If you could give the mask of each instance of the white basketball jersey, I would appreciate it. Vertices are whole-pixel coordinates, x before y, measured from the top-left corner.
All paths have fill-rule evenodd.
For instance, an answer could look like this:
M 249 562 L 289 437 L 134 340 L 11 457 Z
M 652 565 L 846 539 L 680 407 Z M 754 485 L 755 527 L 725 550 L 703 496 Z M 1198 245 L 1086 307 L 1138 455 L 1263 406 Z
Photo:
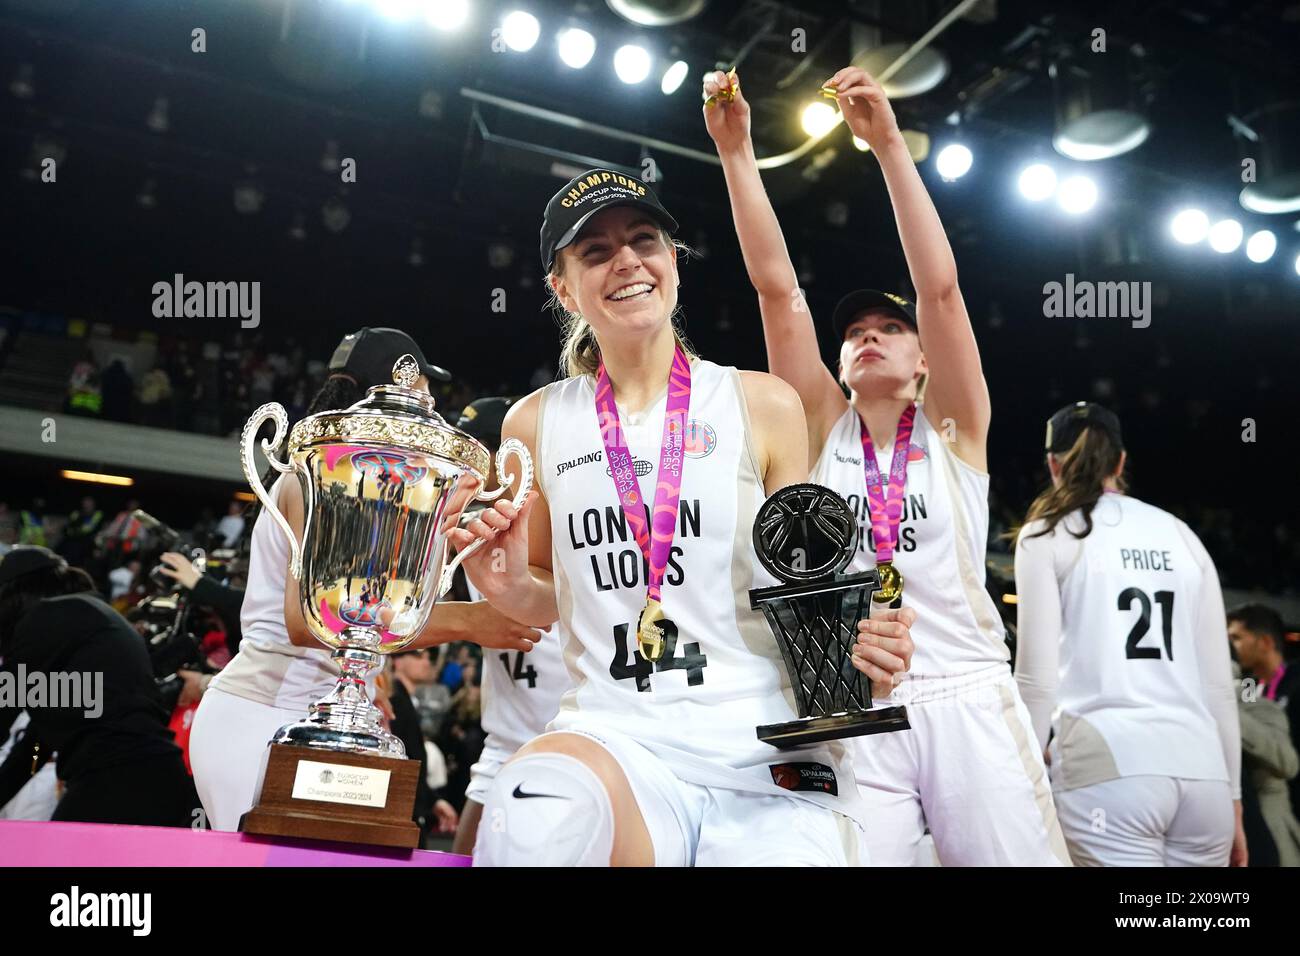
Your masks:
M 210 686 L 230 694 L 279 708 L 299 710 L 306 716 L 308 707 L 329 692 L 340 673 L 331 660 L 331 653 L 323 644 L 311 648 L 296 646 L 289 641 L 283 613 L 285 585 L 289 555 L 288 540 L 264 507 L 257 516 L 252 533 L 247 587 L 241 610 L 242 639 L 237 653 L 220 673 L 213 678 Z M 282 476 L 270 488 L 270 499 L 277 502 Z M 374 676 L 366 683 L 373 699 Z
M 739 372 L 698 359 L 692 365 L 692 382 L 678 525 L 662 587 L 666 648 L 660 662 L 645 662 L 637 648 L 635 626 L 647 595 L 645 561 L 623 513 L 606 462 L 594 404 L 594 380 L 589 376 L 566 379 L 544 389 L 538 423 L 538 476 L 549 503 L 552 527 L 553 563 L 565 661 L 573 684 L 563 696 L 552 730 L 613 728 L 631 737 L 665 761 L 679 778 L 702 785 L 797 796 L 860 818 L 855 782 L 842 745 L 834 743 L 784 753 L 756 739 L 756 726 L 796 719 L 793 697 L 775 639 L 760 612 L 750 610 L 748 590 L 777 583 L 758 566 L 752 543 L 752 524 L 766 494 L 752 446 Z M 620 408 L 620 416 L 645 503 L 653 503 L 667 390 L 634 419 Z
M 487 736 L 485 747 L 511 754 L 543 732 L 558 710 L 560 696 L 569 686 L 569 678 L 561 657 L 557 623 L 543 632 L 531 652 L 483 648 L 481 725 Z M 466 583 L 472 601 L 484 600 L 467 578 Z
M 985 588 L 985 558 L 988 529 L 988 475 L 959 460 L 929 422 L 919 405 L 910 442 L 904 500 L 893 563 L 904 578 L 903 603 L 918 613 L 911 631 L 915 649 L 909 673 L 903 679 L 951 676 L 973 671 L 1010 658 L 1000 615 Z M 835 422 L 809 480 L 833 490 L 845 498 L 859 520 L 859 548 L 846 574 L 876 567 L 858 416 L 851 407 Z M 875 448 L 880 475 L 887 481 L 894 451 L 893 445 Z
M 1079 543 L 1075 562 L 1059 579 L 1061 607 L 1058 707 L 1053 719 L 1053 782 L 1094 781 L 1105 764 L 1114 763 L 1107 776 L 1154 775 L 1227 781 L 1229 777 L 1216 725 L 1208 708 L 1199 653 L 1228 653 L 1226 631 L 1217 647 L 1198 647 L 1196 617 L 1205 568 L 1189 543 L 1190 530 L 1169 513 L 1129 496 L 1105 493 L 1092 512 L 1093 531 Z M 1077 511 L 1060 522 L 1052 533 L 1060 536 L 1084 526 Z M 1038 521 L 1025 529 L 1022 536 L 1043 527 Z

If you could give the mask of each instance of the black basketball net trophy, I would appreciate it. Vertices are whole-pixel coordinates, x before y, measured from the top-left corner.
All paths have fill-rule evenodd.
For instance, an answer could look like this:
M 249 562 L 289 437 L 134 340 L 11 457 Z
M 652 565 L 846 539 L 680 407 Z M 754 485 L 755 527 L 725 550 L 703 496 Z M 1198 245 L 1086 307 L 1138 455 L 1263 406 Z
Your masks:
M 824 486 L 806 483 L 785 487 L 770 497 L 758 511 L 753 528 L 754 547 L 763 566 L 785 584 L 750 591 L 751 609 L 762 610 L 776 638 L 791 679 L 800 716 L 797 720 L 757 727 L 758 739 L 782 749 L 833 739 L 910 729 L 904 706 L 872 707 L 870 679 L 852 665 L 851 654 L 858 637 L 858 623 L 870 614 L 872 593 L 881 587 L 876 570 L 840 577 L 840 572 L 850 563 L 857 543 L 858 522 L 844 499 Z

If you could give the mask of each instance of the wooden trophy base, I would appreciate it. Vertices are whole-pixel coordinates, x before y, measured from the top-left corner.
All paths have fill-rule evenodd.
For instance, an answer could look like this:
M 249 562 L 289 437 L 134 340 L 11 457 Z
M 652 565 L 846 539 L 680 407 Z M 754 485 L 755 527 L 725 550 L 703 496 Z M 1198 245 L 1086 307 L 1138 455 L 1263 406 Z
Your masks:
M 412 819 L 420 764 L 417 760 L 332 751 L 284 744 L 271 744 L 256 805 L 241 817 L 240 831 L 252 834 L 337 841 L 417 849 L 421 832 Z

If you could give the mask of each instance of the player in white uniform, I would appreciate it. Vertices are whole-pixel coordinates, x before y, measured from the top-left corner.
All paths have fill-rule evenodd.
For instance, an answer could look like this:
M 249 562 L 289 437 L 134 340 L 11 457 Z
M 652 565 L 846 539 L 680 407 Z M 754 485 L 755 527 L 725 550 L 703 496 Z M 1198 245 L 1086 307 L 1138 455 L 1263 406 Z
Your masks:
M 890 294 L 862 289 L 843 298 L 832 317 L 839 348 L 839 380 L 823 365 L 813 322 L 758 170 L 749 131 L 749 110 L 736 77 L 714 72 L 705 78 L 705 120 L 722 162 L 744 261 L 759 298 L 770 369 L 795 387 L 807 411 L 810 479 L 842 494 L 861 517 L 860 549 L 848 571 L 890 566 L 903 577 L 902 601 L 917 611 L 913 665 L 891 699 L 907 706 L 911 730 L 856 739 L 852 758 L 867 810 L 872 862 L 887 865 L 914 865 L 928 824 L 943 865 L 1069 865 L 1043 762 L 1012 676 L 1000 618 L 984 586 L 988 520 L 986 442 L 991 410 L 977 345 L 959 288 L 951 248 L 882 90 L 865 71 L 850 66 L 827 81 L 852 132 L 870 145 L 889 190 L 919 305 Z
M 481 755 L 473 764 L 452 852 L 471 855 L 486 795 L 500 768 L 526 743 L 543 732 L 558 710 L 560 696 L 569 686 L 568 673 L 561 658 L 558 624 L 541 630 L 531 651 L 505 650 L 484 651 L 482 674 L 482 710 L 480 723 L 487 737 Z M 494 451 L 500 446 L 502 420 L 514 399 L 491 397 L 474 401 L 467 406 L 455 425 Z M 471 582 L 466 582 L 471 601 L 484 599 Z M 495 466 L 488 473 L 495 478 Z
M 282 532 L 264 509 L 253 525 L 247 589 L 241 611 L 242 639 L 238 653 L 207 686 L 195 716 L 190 739 L 190 760 L 197 789 L 211 829 L 237 831 L 241 817 L 254 803 L 269 741 L 280 727 L 307 716 L 308 708 L 332 689 L 339 675 L 328 650 L 309 633 L 300 611 L 296 583 L 288 576 L 289 546 Z M 413 339 L 396 329 L 366 329 L 345 337 L 329 363 L 330 375 L 308 409 L 309 414 L 348 406 L 362 398 L 367 387 L 391 381 L 391 366 L 407 351 L 417 357 L 424 372 L 416 386 L 427 389 L 429 375 L 443 378 L 447 373 L 426 362 Z M 527 649 L 535 632 L 508 621 L 490 607 L 448 603 L 436 606 L 426 629 L 412 648 L 461 639 Z M 302 499 L 297 483 L 278 479 L 269 491 L 300 536 L 302 527 Z
M 720 367 L 689 355 L 671 323 L 677 305 L 676 224 L 646 185 L 611 170 L 591 170 L 562 188 L 547 205 L 540 246 L 552 288 L 569 317 L 562 371 L 570 376 L 527 397 L 510 409 L 502 435 L 525 441 L 536 460 L 539 488 L 518 511 L 503 501 L 451 536 L 459 547 L 481 536 L 491 543 L 464 563 L 470 580 L 511 618 L 539 626 L 561 621 L 564 662 L 572 681 L 549 732 L 526 745 L 500 772 L 487 796 L 476 844 L 477 864 L 632 865 L 808 864 L 843 865 L 861 856 L 861 817 L 843 747 L 837 743 L 780 753 L 757 740 L 757 725 L 794 718 L 793 697 L 775 640 L 760 614 L 750 610 L 746 591 L 765 582 L 751 545 L 753 520 L 766 494 L 805 477 L 802 413 L 793 390 L 769 375 Z M 859 670 L 888 687 L 910 657 L 909 609 L 862 625 L 854 659 Z M 661 632 L 639 626 L 648 610 Z M 661 518 L 645 533 L 650 514 Z
M 1041 748 L 1051 735 L 1051 778 L 1063 829 L 1075 864 L 1097 866 L 1221 866 L 1246 864 L 1239 781 L 1241 748 L 1222 597 L 1214 564 L 1196 535 L 1180 519 L 1123 493 L 1125 456 L 1118 418 L 1100 406 L 1082 402 L 1059 410 L 1048 423 L 1047 450 L 1053 485 L 1033 502 L 1017 542 L 1018 643 L 1016 672 Z

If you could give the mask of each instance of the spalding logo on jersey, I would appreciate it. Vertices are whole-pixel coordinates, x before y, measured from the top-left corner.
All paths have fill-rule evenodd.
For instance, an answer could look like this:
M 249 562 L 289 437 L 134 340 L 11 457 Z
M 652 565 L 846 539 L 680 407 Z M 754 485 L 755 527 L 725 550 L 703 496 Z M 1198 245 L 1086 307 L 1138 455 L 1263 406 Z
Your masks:
M 926 460 L 928 456 L 924 448 L 919 446 L 914 443 L 909 443 L 908 458 L 909 463 Z M 841 455 L 838 450 L 833 450 L 833 456 L 838 462 L 850 464 L 862 467 L 862 459 L 860 454 L 856 456 L 849 456 Z
M 687 456 L 693 458 L 701 458 L 706 457 L 713 452 L 717 445 L 717 436 L 713 427 L 706 422 L 698 419 L 691 419 L 688 423 L 684 441 L 684 448 Z
M 826 765 L 810 762 L 799 762 L 771 765 L 769 767 L 773 781 L 777 786 L 790 791 L 805 791 L 822 792 L 838 796 L 838 787 L 834 770 Z

